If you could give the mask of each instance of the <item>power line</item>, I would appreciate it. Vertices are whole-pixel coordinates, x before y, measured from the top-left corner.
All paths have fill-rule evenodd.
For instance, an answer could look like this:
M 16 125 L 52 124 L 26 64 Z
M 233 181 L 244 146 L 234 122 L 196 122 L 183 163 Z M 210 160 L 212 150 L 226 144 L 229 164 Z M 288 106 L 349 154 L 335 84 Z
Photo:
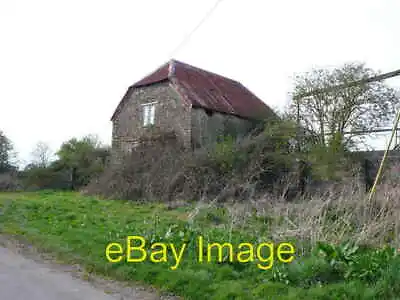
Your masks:
M 172 58 L 181 50 L 190 39 L 193 34 L 204 24 L 216 9 L 218 6 L 223 0 L 217 0 L 214 5 L 200 21 L 193 29 L 193 30 L 189 32 L 177 47 L 170 53 L 169 57 Z
M 170 60 L 174 58 L 174 57 L 182 48 L 189 40 L 194 33 L 203 25 L 216 9 L 218 6 L 223 0 L 217 0 L 214 5 L 200 21 L 192 30 L 192 31 L 188 33 L 177 47 L 172 51 L 170 53 L 167 60 Z M 155 67 L 159 67 L 159 66 L 158 62 Z M 165 63 L 165 61 L 162 62 Z
M 316 95 L 334 90 L 339 89 L 351 87 L 372 82 L 380 81 L 394 77 L 399 76 L 400 74 L 400 69 L 394 71 L 367 78 L 352 82 L 338 85 L 329 87 L 328 88 L 318 89 L 308 92 L 293 96 L 294 99 L 299 99 L 304 97 Z
M 350 87 L 368 83 L 373 82 L 380 81 L 398 76 L 400 75 L 400 69 L 390 72 L 351 82 L 329 87 L 328 88 L 318 89 L 308 92 L 299 94 L 294 96 L 293 99 L 297 100 L 296 107 L 297 105 L 297 120 L 298 132 L 300 129 L 300 99 L 308 96 L 312 96 L 331 91 Z M 373 133 L 391 131 L 393 130 L 381 129 L 370 131 L 370 133 L 375 132 Z M 358 131 L 360 132 L 348 132 L 345 134 L 362 134 L 367 132 Z M 300 135 L 300 131 L 297 134 L 297 139 L 299 142 Z M 300 144 L 298 141 L 298 150 L 300 153 Z M 396 130 L 397 133 L 397 127 Z
M 343 132 L 343 134 L 360 135 L 368 134 L 373 133 L 377 133 L 392 132 L 393 129 L 387 128 L 384 128 L 380 129 L 375 129 L 367 130 L 351 131 L 347 131 Z M 327 133 L 327 135 L 331 135 L 336 133 Z M 400 128 L 396 128 L 396 130 L 400 130 Z
M 216 9 L 218 6 L 223 0 L 217 0 L 214 5 L 200 21 L 184 38 L 177 46 L 174 50 L 169 53 L 167 60 L 170 60 L 174 58 L 174 57 L 182 48 L 189 40 L 194 33 L 203 25 Z M 161 65 L 157 63 L 158 64 L 154 67 L 158 67 Z M 164 59 L 162 63 L 165 63 Z

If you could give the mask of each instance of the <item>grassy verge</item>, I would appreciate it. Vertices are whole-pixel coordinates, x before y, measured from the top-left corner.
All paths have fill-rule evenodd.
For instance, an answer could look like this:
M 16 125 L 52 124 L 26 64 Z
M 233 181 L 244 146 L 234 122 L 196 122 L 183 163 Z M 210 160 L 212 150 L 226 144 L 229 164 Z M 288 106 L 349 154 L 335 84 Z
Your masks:
M 296 240 L 271 240 L 267 217 L 250 217 L 243 226 L 236 226 L 225 209 L 203 209 L 191 219 L 192 208 L 169 209 L 161 204 L 135 204 L 130 202 L 101 200 L 93 197 L 85 197 L 74 193 L 43 192 L 39 193 L 0 193 L 0 232 L 22 236 L 41 249 L 54 253 L 66 262 L 82 264 L 88 271 L 127 281 L 139 281 L 182 296 L 188 299 L 395 299 L 400 293 L 400 259 L 392 248 L 373 249 L 356 247 L 349 243 L 337 246 L 327 243 L 312 243 Z M 213 252 L 212 262 L 198 263 L 198 236 L 203 236 L 205 242 L 231 242 L 237 254 L 237 245 L 242 242 L 251 243 L 255 247 L 262 242 L 291 242 L 296 250 L 294 261 L 287 264 L 278 261 L 275 250 L 273 262 L 268 248 L 258 256 L 266 259 L 246 263 L 228 260 L 228 251 L 222 251 L 224 262 L 216 262 L 217 252 Z M 142 262 L 128 262 L 124 259 L 117 263 L 108 263 L 105 250 L 110 242 L 119 242 L 126 252 L 126 236 L 142 236 L 147 243 L 173 243 L 178 249 L 187 244 L 179 266 L 174 270 L 170 269 L 174 262 L 173 255 L 169 247 L 166 262 L 153 263 L 148 259 Z M 267 270 L 258 268 L 257 263 L 273 266 Z M 163 256 L 159 253 L 154 258 L 160 260 Z M 147 257 L 153 252 L 148 249 Z

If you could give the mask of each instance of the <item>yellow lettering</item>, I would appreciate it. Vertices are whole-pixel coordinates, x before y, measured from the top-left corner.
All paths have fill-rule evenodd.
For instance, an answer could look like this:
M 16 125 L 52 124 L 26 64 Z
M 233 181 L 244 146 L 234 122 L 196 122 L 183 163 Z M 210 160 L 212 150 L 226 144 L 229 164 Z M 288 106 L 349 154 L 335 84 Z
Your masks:
M 127 262 L 141 262 L 145 260 L 147 255 L 146 251 L 144 249 L 145 244 L 145 240 L 143 237 L 137 236 L 128 236 L 127 239 Z M 132 253 L 133 250 L 137 250 L 142 253 L 142 257 L 138 258 L 133 258 L 131 257 Z M 142 243 L 138 246 L 132 246 L 131 243 L 132 240 L 138 240 Z
M 178 255 L 174 245 L 171 242 L 170 246 L 174 255 L 175 261 L 176 262 L 174 266 L 171 267 L 172 270 L 175 270 L 179 265 L 183 256 L 184 251 L 186 247 L 186 243 L 183 244 L 181 249 Z
M 293 255 L 295 252 L 294 246 L 292 244 L 288 243 L 283 243 L 279 245 L 277 251 L 277 255 L 279 260 L 284 263 L 289 263 L 293 261 L 294 257 Z M 289 258 L 286 259 L 282 258 L 281 254 L 292 254 Z M 287 247 L 290 249 L 288 250 L 282 250 L 283 247 Z
M 246 247 L 248 248 L 248 250 L 239 252 L 237 256 L 237 260 L 241 263 L 245 263 L 251 261 L 253 261 L 254 257 L 254 251 L 253 246 L 249 243 L 240 243 L 238 247 L 240 251 L 241 249 L 241 248 Z M 247 254 L 247 258 L 245 259 L 241 258 L 242 255 L 244 255 Z
M 161 249 L 157 251 L 152 252 L 150 256 L 150 260 L 153 262 L 157 263 L 160 262 L 167 262 L 167 248 L 165 244 L 161 243 L 154 243 L 151 247 L 152 250 L 157 247 L 161 247 Z M 159 254 L 161 254 L 161 258 L 157 259 L 154 257 Z
M 229 249 L 229 261 L 232 262 L 233 262 L 233 248 L 232 244 L 228 243 L 220 244 L 218 243 L 208 244 L 207 259 L 209 263 L 211 260 L 211 251 L 213 247 L 217 247 L 218 251 L 218 262 L 222 262 L 223 258 L 223 256 L 222 258 L 223 252 L 222 251 L 224 247 L 228 247 Z
M 123 249 L 120 243 L 111 243 L 107 245 L 106 250 L 106 256 L 109 262 L 113 263 L 117 263 L 121 261 L 123 257 L 123 255 L 120 255 L 123 253 Z M 121 254 L 116 258 L 111 258 L 110 254 Z M 113 250 L 110 248 L 115 247 L 119 248 L 117 250 Z
M 261 243 L 257 248 L 257 257 L 261 262 L 266 263 L 264 262 L 268 262 L 270 263 L 265 266 L 264 266 L 261 264 L 257 264 L 258 268 L 265 270 L 266 270 L 270 269 L 273 265 L 273 261 L 274 255 L 273 257 L 274 251 L 273 247 L 274 248 L 272 243 Z M 263 247 L 265 247 L 269 248 L 269 256 L 266 258 L 263 257 L 261 251 Z
M 199 259 L 198 257 L 199 262 L 203 262 L 203 238 L 204 237 L 200 236 L 198 238 L 198 247 L 199 251 L 198 249 Z

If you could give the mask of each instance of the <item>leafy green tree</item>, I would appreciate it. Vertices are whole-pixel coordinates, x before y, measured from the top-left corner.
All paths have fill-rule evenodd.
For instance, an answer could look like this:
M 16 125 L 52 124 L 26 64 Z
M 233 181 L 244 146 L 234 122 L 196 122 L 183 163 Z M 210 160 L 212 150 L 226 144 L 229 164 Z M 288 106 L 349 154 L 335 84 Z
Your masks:
M 306 97 L 298 97 L 305 93 L 317 90 L 323 90 L 339 85 L 343 85 L 377 75 L 378 73 L 367 67 L 362 63 L 349 63 L 335 69 L 315 69 L 310 72 L 296 76 L 293 97 L 289 112 L 293 119 L 299 118 L 302 124 L 308 131 L 316 134 L 317 138 L 316 142 L 323 146 L 332 145 L 339 148 L 338 143 L 348 146 L 352 146 L 357 142 L 365 142 L 365 136 L 357 136 L 349 134 L 345 135 L 346 131 L 362 130 L 366 131 L 385 125 L 393 119 L 395 112 L 395 108 L 399 101 L 396 90 L 381 82 L 374 82 L 338 89 L 333 89 Z
M 57 153 L 59 159 L 57 164 L 61 167 L 70 171 L 72 189 L 78 188 L 89 183 L 91 179 L 98 175 L 103 171 L 109 156 L 109 149 L 101 144 L 96 136 L 87 136 L 81 139 L 73 138 L 62 144 L 62 145 Z
M 32 153 L 33 159 L 32 163 L 26 166 L 21 176 L 26 189 L 77 189 L 89 183 L 95 177 L 103 171 L 107 163 L 110 151 L 107 147 L 101 144 L 96 136 L 88 136 L 81 139 L 73 138 L 63 143 L 60 148 L 56 153 L 57 159 L 51 161 L 51 150 L 46 144 L 39 142 Z
M 54 161 L 48 165 L 49 166 L 44 167 L 35 163 L 28 164 L 20 174 L 21 179 L 25 190 L 38 190 L 42 189 L 65 190 L 69 190 L 71 185 L 70 184 L 70 178 L 68 170 L 63 168 L 58 165 L 58 161 Z
M 12 143 L 11 142 L 5 134 L 0 129 L 0 173 L 8 172 L 9 171 L 13 169 L 14 169 L 14 167 L 11 162 L 11 157 L 13 149 Z
M 314 165 L 322 177 L 331 179 L 342 177 L 342 169 L 347 165 L 346 154 L 349 149 L 365 144 L 367 135 L 350 134 L 354 131 L 366 131 L 388 125 L 394 118 L 396 106 L 399 102 L 396 90 L 388 86 L 383 82 L 373 82 L 347 86 L 348 84 L 378 75 L 378 73 L 361 63 L 348 63 L 334 69 L 314 69 L 307 73 L 301 74 L 295 77 L 295 86 L 293 94 L 293 100 L 290 104 L 288 114 L 293 121 L 299 121 L 302 128 L 313 137 L 312 146 L 307 149 L 308 159 L 314 162 Z M 308 96 L 301 96 L 314 91 L 319 91 Z M 337 86 L 344 88 L 333 88 Z

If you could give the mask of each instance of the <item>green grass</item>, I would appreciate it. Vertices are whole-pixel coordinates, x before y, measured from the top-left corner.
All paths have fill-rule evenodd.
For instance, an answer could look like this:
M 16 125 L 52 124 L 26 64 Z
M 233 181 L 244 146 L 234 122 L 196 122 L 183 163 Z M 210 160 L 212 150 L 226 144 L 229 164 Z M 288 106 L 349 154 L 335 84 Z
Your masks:
M 241 242 L 248 242 L 256 245 L 262 242 L 272 242 L 268 234 L 267 222 L 254 217 L 245 227 L 231 231 L 229 217 L 223 209 L 203 211 L 192 222 L 188 222 L 188 216 L 191 211 L 191 207 L 169 210 L 163 204 L 137 204 L 130 202 L 103 200 L 93 197 L 84 197 L 75 193 L 51 192 L 36 193 L 0 193 L 0 232 L 20 236 L 27 240 L 40 249 L 53 253 L 65 262 L 82 264 L 87 271 L 126 281 L 137 281 L 152 285 L 162 290 L 172 292 L 187 299 L 395 299 L 400 293 L 400 259 L 392 249 L 361 249 L 326 244 L 312 245 L 313 251 L 308 251 L 302 256 L 296 255 L 293 262 L 286 264 L 276 261 L 270 270 L 261 270 L 256 266 L 256 262 L 242 263 L 236 261 L 220 263 L 199 263 L 197 259 L 197 238 L 200 234 L 207 242 L 231 242 L 234 246 Z M 168 263 L 153 263 L 148 260 L 138 263 L 122 261 L 118 263 L 108 263 L 105 253 L 106 246 L 112 242 L 119 242 L 126 248 L 126 236 L 140 235 L 148 242 L 158 242 L 173 243 L 179 249 L 184 241 L 188 244 L 181 263 L 176 270 L 170 270 L 172 255 L 168 250 Z M 296 248 L 300 247 L 300 241 L 291 241 Z

